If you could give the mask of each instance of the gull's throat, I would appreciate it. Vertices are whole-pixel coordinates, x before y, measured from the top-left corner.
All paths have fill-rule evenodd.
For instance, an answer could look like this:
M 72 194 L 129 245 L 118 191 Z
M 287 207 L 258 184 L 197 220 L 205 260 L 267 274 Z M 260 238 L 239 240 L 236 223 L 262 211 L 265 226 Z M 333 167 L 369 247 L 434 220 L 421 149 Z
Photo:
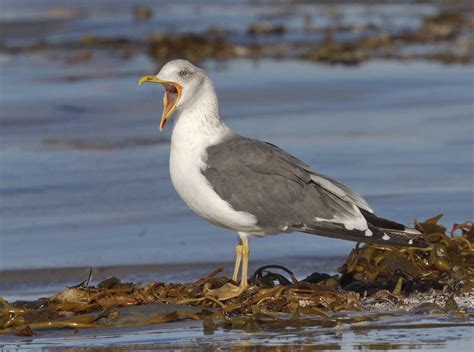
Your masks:
M 181 149 L 187 147 L 201 150 L 210 145 L 217 143 L 232 132 L 225 124 L 220 116 L 218 100 L 211 82 L 205 82 L 192 100 L 192 104 L 180 108 L 177 112 L 172 134 L 172 148 Z
M 172 106 L 176 105 L 178 97 L 178 91 L 176 87 L 170 84 L 166 84 L 164 85 L 165 89 L 165 93 L 168 104 L 169 104 Z

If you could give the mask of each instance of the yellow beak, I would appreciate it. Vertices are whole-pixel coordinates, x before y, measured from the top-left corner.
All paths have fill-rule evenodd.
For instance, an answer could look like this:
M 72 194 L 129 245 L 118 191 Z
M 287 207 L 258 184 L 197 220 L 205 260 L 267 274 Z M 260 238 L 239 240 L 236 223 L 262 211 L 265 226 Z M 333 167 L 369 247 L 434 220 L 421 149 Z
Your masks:
M 152 83 L 162 83 L 165 89 L 164 99 L 163 97 L 164 107 L 160 124 L 160 130 L 161 132 L 166 123 L 172 116 L 179 101 L 181 97 L 182 91 L 182 87 L 178 83 L 170 81 L 162 80 L 154 76 L 144 76 L 140 78 L 138 84 L 140 85 L 147 82 Z

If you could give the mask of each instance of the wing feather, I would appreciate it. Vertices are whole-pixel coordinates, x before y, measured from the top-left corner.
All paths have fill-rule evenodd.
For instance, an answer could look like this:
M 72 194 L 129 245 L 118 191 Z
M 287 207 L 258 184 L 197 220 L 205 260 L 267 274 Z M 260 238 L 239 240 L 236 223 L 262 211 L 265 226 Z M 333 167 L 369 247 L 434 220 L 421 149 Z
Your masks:
M 256 216 L 259 225 L 268 232 L 279 232 L 296 224 L 315 224 L 319 222 L 324 225 L 328 223 L 337 224 L 348 230 L 356 229 L 364 232 L 368 225 L 357 204 L 340 184 L 333 184 L 331 180 L 317 174 L 307 165 L 274 145 L 256 140 L 235 136 L 221 143 L 207 148 L 206 168 L 202 172 L 219 196 L 229 203 L 235 210 L 244 211 Z
M 426 247 L 426 244 L 407 234 L 403 225 L 372 215 L 372 209 L 362 197 L 337 181 L 316 173 L 306 164 L 274 145 L 260 141 L 246 138 L 235 135 L 222 142 L 207 149 L 206 167 L 202 172 L 218 195 L 230 204 L 234 210 L 248 212 L 256 217 L 259 226 L 267 234 L 288 231 L 298 231 L 359 242 L 420 247 Z

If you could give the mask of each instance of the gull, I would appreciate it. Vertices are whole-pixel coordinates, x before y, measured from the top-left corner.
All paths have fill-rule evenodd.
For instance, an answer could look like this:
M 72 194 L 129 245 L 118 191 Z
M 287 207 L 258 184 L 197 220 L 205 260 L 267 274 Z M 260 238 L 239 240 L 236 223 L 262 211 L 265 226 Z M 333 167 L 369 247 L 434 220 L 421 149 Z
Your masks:
M 219 299 L 225 300 L 239 295 L 248 289 L 249 238 L 283 233 L 300 232 L 359 242 L 410 247 L 426 247 L 425 243 L 417 238 L 420 233 L 401 224 L 376 216 L 367 202 L 358 194 L 339 182 L 315 171 L 305 163 L 273 144 L 239 135 L 230 129 L 221 118 L 218 99 L 212 82 L 205 71 L 186 60 L 173 60 L 164 65 L 156 76 L 143 76 L 138 83 L 161 83 L 164 88 L 164 107 L 160 124 L 160 132 L 174 113 L 174 125 L 172 131 L 169 165 L 171 180 L 177 192 L 188 206 L 198 215 L 212 224 L 237 232 L 239 239 L 236 249 L 236 257 L 232 279 L 236 285 L 229 283 L 211 292 Z M 239 271 L 242 276 L 238 284 Z

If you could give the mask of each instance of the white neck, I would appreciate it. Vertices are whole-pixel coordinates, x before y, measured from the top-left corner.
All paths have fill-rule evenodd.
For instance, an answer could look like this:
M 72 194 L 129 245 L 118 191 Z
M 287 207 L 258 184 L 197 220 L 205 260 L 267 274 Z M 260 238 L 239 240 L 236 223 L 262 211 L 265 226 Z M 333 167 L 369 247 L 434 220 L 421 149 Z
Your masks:
M 188 149 L 200 149 L 217 143 L 228 134 L 232 133 L 222 120 L 220 116 L 218 100 L 211 82 L 207 80 L 193 99 L 193 103 L 182 110 L 176 112 L 175 117 L 171 140 L 171 148 Z

